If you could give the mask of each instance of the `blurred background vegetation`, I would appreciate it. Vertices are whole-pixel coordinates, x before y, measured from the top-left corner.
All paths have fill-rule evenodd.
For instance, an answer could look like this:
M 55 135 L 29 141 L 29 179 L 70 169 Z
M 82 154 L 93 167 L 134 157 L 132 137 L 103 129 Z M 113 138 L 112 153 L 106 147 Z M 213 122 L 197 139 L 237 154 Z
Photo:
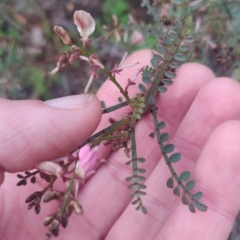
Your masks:
M 53 76 L 48 74 L 55 66 L 58 58 L 67 48 L 53 32 L 53 26 L 59 25 L 65 28 L 73 40 L 74 44 L 80 45 L 79 34 L 73 22 L 73 14 L 75 10 L 84 10 L 91 13 L 97 23 L 96 31 L 91 35 L 92 43 L 89 51 L 99 55 L 106 67 L 110 68 L 120 60 L 125 50 L 131 52 L 140 48 L 154 48 L 157 41 L 161 41 L 159 36 L 171 26 L 171 22 L 177 14 L 177 8 L 173 6 L 172 1 L 160 0 L 91 0 L 91 4 L 88 0 L 71 0 L 67 1 L 59 0 L 1 0 L 0 5 L 0 97 L 15 99 L 26 99 L 31 98 L 44 100 L 82 92 L 88 77 L 88 63 L 76 61 L 73 65 L 68 65 L 63 71 Z M 238 63 L 239 49 L 239 35 L 240 18 L 239 11 L 239 1 L 194 0 L 191 6 L 195 28 L 191 30 L 196 39 L 193 50 L 190 54 L 190 60 L 201 62 L 208 65 L 219 75 L 233 76 L 239 80 L 239 70 L 235 70 Z M 133 33 L 137 28 L 144 36 L 144 41 L 133 45 Z M 91 90 L 96 91 L 106 77 L 100 74 L 99 78 Z M 200 22 L 200 26 L 196 33 L 196 22 Z M 112 19 L 112 15 L 117 16 Z M 219 64 L 221 60 L 223 64 Z
M 0 0 L 0 97 L 12 99 L 27 99 L 31 98 L 44 100 L 74 94 L 78 94 L 82 92 L 87 82 L 89 68 L 86 62 L 76 61 L 73 65 L 69 65 L 62 71 L 53 76 L 49 75 L 50 71 L 55 68 L 58 58 L 67 48 L 53 32 L 53 26 L 58 25 L 66 29 L 76 45 L 80 45 L 79 34 L 73 22 L 73 14 L 75 10 L 84 10 L 92 14 L 97 24 L 95 32 L 91 35 L 92 43 L 90 47 L 90 52 L 98 54 L 106 67 L 110 69 L 122 58 L 124 51 L 130 52 L 143 48 L 154 48 L 157 42 L 161 42 L 161 36 L 171 25 L 178 12 L 177 7 L 170 4 L 176 0 L 66 0 Z M 239 44 L 240 40 L 240 0 L 195 0 L 190 2 L 193 18 L 193 28 L 189 30 L 195 39 L 193 50 L 189 52 L 189 60 L 203 63 L 209 66 L 217 75 L 234 77 L 238 82 L 240 78 L 239 66 L 240 52 Z M 228 240 L 240 240 L 239 217 Z M 143 41 L 134 42 L 133 34 L 136 29 L 145 36 Z M 104 80 L 105 76 L 100 74 L 99 78 L 90 91 L 96 91 Z
M 69 66 L 61 72 L 53 76 L 48 73 L 54 68 L 59 57 L 67 48 L 53 31 L 53 26 L 58 25 L 66 29 L 73 40 L 74 44 L 81 45 L 79 40 L 80 36 L 73 22 L 73 14 L 75 10 L 84 10 L 91 13 L 97 23 L 96 31 L 91 35 L 92 43 L 90 47 L 90 51 L 99 55 L 106 66 L 111 67 L 120 60 L 125 50 L 132 51 L 138 48 L 147 47 L 146 43 L 131 47 L 121 40 L 121 44 L 117 44 L 114 38 L 107 42 L 100 39 L 104 35 L 103 25 L 112 26 L 112 15 L 115 14 L 121 24 L 127 24 L 130 7 L 127 2 L 110 0 L 103 1 L 97 0 L 91 0 L 91 4 L 86 0 L 77 1 L 77 0 L 64 1 L 54 0 L 50 1 L 46 0 L 4 0 L 0 2 L 0 11 L 1 15 L 0 22 L 0 97 L 15 99 L 24 99 L 31 98 L 44 100 L 67 95 L 80 93 L 87 82 L 87 77 L 88 67 L 86 62 L 77 62 Z M 100 80 L 95 82 L 95 91 L 106 77 L 100 75 Z

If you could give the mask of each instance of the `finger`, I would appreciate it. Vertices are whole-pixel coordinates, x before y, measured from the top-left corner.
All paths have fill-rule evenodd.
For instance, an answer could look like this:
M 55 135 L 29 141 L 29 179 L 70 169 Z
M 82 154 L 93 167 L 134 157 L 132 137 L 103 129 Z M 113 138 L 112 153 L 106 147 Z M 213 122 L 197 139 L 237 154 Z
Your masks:
M 95 206 L 95 211 L 88 217 L 88 221 L 95 225 L 99 220 L 102 224 L 97 224 L 98 233 L 107 233 L 112 224 L 119 216 L 131 199 L 129 197 L 130 193 L 126 186 L 127 185 L 125 178 L 131 175 L 131 169 L 124 164 L 128 160 L 121 149 L 117 152 L 113 152 L 108 161 L 95 175 L 90 181 L 84 188 L 80 195 L 80 200 L 84 205 L 85 212 L 89 212 L 92 207 Z M 175 97 L 168 97 L 173 100 L 174 101 L 170 104 L 174 111 L 179 112 L 178 121 L 183 118 L 184 115 L 190 106 L 194 98 L 192 91 L 196 94 L 204 83 L 212 78 L 213 74 L 204 66 L 197 64 L 189 65 L 189 68 L 183 66 L 184 71 L 180 71 L 176 80 L 185 91 L 181 89 L 176 89 Z M 150 174 L 160 157 L 160 152 L 157 145 L 156 146 L 155 141 L 151 141 L 148 135 L 154 129 L 144 118 L 137 126 L 136 130 L 138 147 L 139 151 L 139 156 L 144 157 L 148 160 L 143 167 L 147 169 L 146 177 Z M 182 105 L 183 105 L 182 112 L 179 111 L 179 100 L 181 95 L 188 100 L 181 101 Z M 159 109 L 161 109 L 161 99 L 167 97 L 168 93 L 160 98 Z M 193 74 L 188 72 L 193 71 L 196 75 L 193 83 L 192 79 Z M 93 198 L 94 194 L 98 194 L 99 198 Z M 102 216 L 106 217 L 106 222 L 101 219 Z M 176 121 L 175 125 L 176 129 L 179 123 Z M 165 119 L 164 112 L 161 112 L 164 119 Z M 169 100 L 164 102 L 168 104 Z M 189 88 L 185 88 L 186 84 Z
M 101 108 L 98 100 L 90 95 L 78 95 L 52 100 L 45 102 L 31 100 L 25 101 L 13 101 L 1 99 L 0 102 L 1 106 L 0 113 L 1 118 L 0 129 L 1 133 L 0 138 L 0 164 L 7 172 L 13 172 L 26 170 L 34 168 L 36 163 L 45 160 L 49 160 L 63 156 L 90 136 L 97 126 L 100 120 L 101 114 Z
M 198 212 L 195 214 L 191 214 L 190 212 L 186 212 L 186 208 L 180 203 L 169 217 L 157 239 L 176 239 L 176 235 L 180 239 L 193 239 L 200 240 L 204 239 L 219 240 L 227 239 L 239 210 L 240 206 L 239 202 L 240 196 L 239 190 L 240 180 L 240 161 L 239 163 L 240 150 L 239 146 L 240 142 L 240 121 L 229 121 L 222 124 L 218 127 L 216 129 L 207 143 L 194 169 L 194 176 L 198 184 L 198 188 L 205 193 L 202 201 L 208 205 L 208 209 L 206 213 Z M 181 216 L 184 216 L 184 221 L 180 220 Z

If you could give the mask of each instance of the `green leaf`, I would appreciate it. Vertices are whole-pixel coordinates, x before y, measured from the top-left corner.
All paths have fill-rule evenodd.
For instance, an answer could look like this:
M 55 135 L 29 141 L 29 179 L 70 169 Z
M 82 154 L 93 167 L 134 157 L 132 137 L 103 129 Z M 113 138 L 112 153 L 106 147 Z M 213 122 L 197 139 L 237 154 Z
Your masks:
M 187 182 L 186 185 L 187 190 L 189 190 L 193 189 L 195 185 L 195 181 L 193 180 L 191 180 Z
M 143 173 L 147 172 L 146 171 L 146 170 L 142 168 L 138 168 L 138 172 Z
M 140 204 L 139 206 L 134 209 L 136 210 L 140 210 L 141 206 Z
M 153 57 L 157 62 L 159 62 L 163 60 L 162 56 L 161 56 L 158 54 L 154 54 Z
M 136 184 L 134 182 L 132 185 L 131 183 L 128 187 L 128 189 L 132 189 Z
M 133 205 L 137 204 L 139 201 L 139 199 L 136 200 L 130 203 Z
M 177 28 L 181 29 L 179 30 L 183 29 L 183 27 L 179 19 L 175 19 L 175 21 L 174 21 Z
M 158 86 L 157 89 L 160 93 L 165 93 L 167 90 L 167 88 L 163 86 Z
M 174 182 L 173 177 L 170 177 L 167 181 L 167 185 L 169 188 L 173 188 L 174 186 Z
M 173 69 L 176 69 L 180 67 L 180 64 L 177 62 L 172 62 L 168 65 Z
M 181 154 L 179 153 L 175 153 L 173 154 L 169 157 L 169 161 L 172 163 L 174 163 L 178 162 L 181 158 Z
M 162 81 L 164 85 L 172 85 L 173 83 L 173 81 L 168 79 L 163 79 Z
M 165 54 L 166 53 L 166 49 L 162 46 L 164 45 L 158 44 L 157 47 L 157 51 L 160 53 Z
M 189 203 L 188 199 L 186 195 L 183 195 L 182 198 L 182 202 L 184 205 L 188 205 Z
M 176 39 L 178 38 L 178 35 L 175 31 L 171 30 L 168 34 L 171 38 Z
M 146 179 L 146 177 L 142 176 L 138 176 L 139 181 L 145 181 Z
M 145 159 L 143 158 L 138 158 L 138 160 L 137 158 L 138 162 L 143 163 L 145 162 Z
M 135 114 L 135 116 L 137 119 L 141 119 L 141 115 L 139 114 Z
M 153 76 L 153 72 L 152 72 L 148 70 L 144 69 L 143 74 L 141 75 L 151 78 Z
M 167 141 L 169 137 L 168 133 L 162 133 L 160 136 L 160 141 L 163 142 Z
M 174 195 L 178 196 L 179 198 L 180 194 L 180 189 L 178 185 L 177 187 L 175 187 L 173 191 Z
M 149 103 L 150 105 L 154 105 L 155 103 L 155 98 L 151 95 L 149 98 Z
M 141 209 L 143 213 L 143 214 L 147 214 L 148 211 L 147 211 L 146 207 L 142 206 L 141 205 Z
M 157 126 L 158 129 L 162 129 L 165 128 L 166 124 L 163 120 L 162 122 L 159 122 Z
M 207 206 L 206 205 L 201 203 L 198 201 L 194 201 L 194 204 L 197 209 L 203 212 L 206 212 L 207 210 Z
M 172 79 L 176 77 L 176 74 L 170 71 L 166 71 L 165 74 L 165 76 L 169 78 L 170 79 Z
M 142 80 L 145 84 L 151 84 L 151 80 L 150 77 L 146 76 L 144 76 L 143 75 Z
M 180 50 L 185 52 L 188 51 L 188 45 L 183 45 L 179 47 Z
M 126 180 L 128 182 L 132 181 L 132 177 L 130 176 L 131 177 L 127 177 Z
M 130 161 L 132 160 L 128 161 L 124 164 L 129 165 L 130 165 L 132 161 Z
M 203 194 L 202 192 L 198 192 L 194 194 L 193 193 L 192 198 L 194 200 L 198 200 L 202 198 Z
M 174 59 L 178 61 L 182 61 L 180 62 L 186 61 L 186 56 L 185 55 L 180 53 L 176 53 L 174 56 Z
M 188 171 L 185 171 L 181 173 L 179 177 L 179 178 L 181 182 L 189 180 L 189 179 L 191 175 L 192 174 Z
M 150 62 L 151 62 L 151 64 L 154 68 L 158 68 L 158 61 L 156 59 L 152 58 Z
M 146 89 L 144 85 L 140 83 L 138 86 L 139 90 L 144 93 L 146 92 Z
M 189 207 L 190 212 L 195 213 L 195 208 L 193 203 L 191 203 L 190 202 Z
M 165 34 L 163 36 L 163 41 L 168 45 L 172 45 L 172 41 L 170 37 Z
M 146 189 L 147 188 L 145 184 L 138 184 L 138 187 L 141 189 Z
M 144 195 L 146 195 L 146 192 L 140 191 L 139 190 L 139 194 Z
M 184 41 L 187 43 L 192 43 L 194 41 L 194 37 L 192 36 L 188 36 L 184 38 Z
M 163 147 L 164 152 L 169 153 L 171 153 L 174 149 L 174 144 L 168 144 L 164 146 L 164 149 Z

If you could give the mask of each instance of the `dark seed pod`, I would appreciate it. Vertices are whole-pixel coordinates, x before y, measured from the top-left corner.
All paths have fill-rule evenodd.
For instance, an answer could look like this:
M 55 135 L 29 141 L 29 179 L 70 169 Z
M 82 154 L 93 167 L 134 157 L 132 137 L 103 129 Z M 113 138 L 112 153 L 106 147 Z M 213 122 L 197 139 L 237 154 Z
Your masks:
M 49 230 L 53 236 L 54 235 L 56 238 L 58 236 L 59 232 L 59 221 L 56 219 L 54 219 L 49 228 Z
M 65 211 L 62 215 L 61 220 L 61 224 L 63 228 L 67 228 L 66 227 L 68 223 L 68 217 Z
M 36 192 L 35 192 L 28 197 L 25 201 L 27 203 L 29 203 L 38 198 L 40 198 L 40 202 L 41 200 L 42 192 L 40 191 Z M 39 202 L 39 199 L 36 201 Z
M 39 214 L 41 209 L 41 208 L 40 204 L 36 204 L 38 205 L 35 205 L 35 210 L 36 214 Z
M 36 204 L 34 201 L 32 202 L 28 205 L 28 210 L 32 209 L 32 206 L 33 208 Z
M 21 186 L 22 185 L 26 186 L 27 184 L 27 180 L 25 179 L 20 180 L 17 184 L 17 186 Z
M 17 177 L 21 179 L 25 177 L 24 176 L 20 174 L 17 174 Z
M 30 181 L 32 182 L 30 183 L 36 183 L 36 178 L 37 177 L 33 176 Z

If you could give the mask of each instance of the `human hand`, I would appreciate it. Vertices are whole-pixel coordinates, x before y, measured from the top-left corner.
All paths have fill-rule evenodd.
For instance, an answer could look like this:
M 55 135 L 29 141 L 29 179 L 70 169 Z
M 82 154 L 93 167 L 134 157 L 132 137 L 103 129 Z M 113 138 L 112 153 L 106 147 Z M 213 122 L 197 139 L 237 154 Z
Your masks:
M 144 215 L 136 211 L 130 203 L 130 195 L 125 178 L 131 175 L 129 167 L 125 165 L 127 158 L 121 149 L 113 153 L 108 146 L 101 148 L 101 157 L 109 159 L 86 184 L 80 192 L 79 201 L 85 210 L 83 216 L 75 216 L 71 217 L 68 227 L 61 231 L 59 239 L 118 239 L 176 239 L 217 240 L 226 239 L 232 227 L 239 208 L 240 164 L 238 160 L 240 153 L 240 111 L 238 107 L 240 103 L 240 87 L 238 83 L 227 78 L 214 79 L 213 73 L 207 68 L 201 65 L 192 63 L 183 65 L 178 71 L 173 85 L 169 87 L 167 93 L 161 95 L 157 101 L 159 120 L 164 120 L 167 124 L 165 131 L 169 133 L 176 148 L 182 155 L 182 160 L 174 165 L 177 173 L 188 170 L 192 173 L 192 179 L 196 180 L 196 186 L 194 190 L 204 192 L 202 202 L 208 206 L 208 211 L 204 213 L 200 212 L 192 213 L 181 202 L 166 186 L 166 182 L 170 175 L 167 167 L 161 156 L 156 140 L 147 136 L 154 130 L 151 115 L 143 118 L 136 127 L 136 134 L 139 157 L 147 158 L 144 166 L 146 173 L 147 195 L 143 197 L 143 201 L 148 210 L 148 214 Z M 32 192 L 30 188 L 16 187 L 16 178 L 8 174 L 5 181 L 0 190 L 0 203 L 5 206 L 0 207 L 0 233 L 5 239 L 41 239 L 46 230 L 41 223 L 43 218 L 56 209 L 56 205 L 46 205 L 37 217 L 34 212 L 26 212 L 25 198 Z M 54 156 L 36 154 L 39 144 L 25 145 L 19 159 L 14 158 L 16 154 L 11 146 L 6 153 L 6 142 L 11 137 L 1 137 L 1 154 L 0 163 L 8 171 L 12 172 L 25 170 L 29 169 L 25 163 L 29 163 L 32 167 L 39 161 L 54 158 L 59 154 L 67 153 L 73 146 L 87 138 L 97 121 L 93 125 L 87 134 L 82 136 L 84 122 L 80 126 L 76 119 L 73 124 L 69 115 L 68 126 L 78 129 L 72 132 L 73 143 L 61 151 L 57 150 Z M 49 147 L 46 141 L 49 137 L 44 135 L 55 128 L 47 126 L 49 122 L 45 118 L 44 122 L 49 130 L 41 133 L 43 147 L 41 153 L 48 154 L 55 149 L 63 148 L 66 143 L 53 141 L 70 133 L 68 131 L 57 131 L 50 134 L 53 138 Z M 118 91 L 110 82 L 106 82 L 98 94 L 99 99 L 104 100 L 109 107 L 117 102 Z M 107 125 L 110 116 L 119 120 L 130 110 L 126 108 L 107 115 L 103 115 L 98 131 Z M 148 64 L 150 57 L 150 51 L 141 51 L 131 56 L 127 61 L 132 62 L 143 58 L 143 65 Z M 125 84 L 128 76 L 135 72 L 138 66 L 122 71 L 118 79 Z M 134 86 L 128 89 L 132 98 L 137 91 Z M 95 109 L 88 114 L 100 114 L 95 104 Z M 27 150 L 33 151 L 33 155 L 26 154 Z M 15 106 L 9 115 L 16 111 Z M 25 121 L 19 120 L 21 126 Z M 5 112 L 10 110 L 5 107 Z

